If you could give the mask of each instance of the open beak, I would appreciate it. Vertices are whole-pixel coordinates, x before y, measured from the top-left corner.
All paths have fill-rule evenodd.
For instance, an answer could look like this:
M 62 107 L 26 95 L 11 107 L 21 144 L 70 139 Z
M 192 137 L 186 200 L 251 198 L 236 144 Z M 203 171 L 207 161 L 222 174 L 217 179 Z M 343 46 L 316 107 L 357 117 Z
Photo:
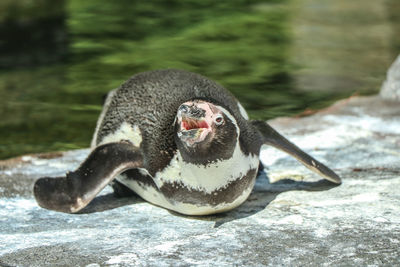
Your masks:
M 211 127 L 207 122 L 204 116 L 205 112 L 195 106 L 182 105 L 179 110 L 178 115 L 178 122 L 180 122 L 180 129 L 178 132 L 178 137 L 188 145 L 191 146 L 204 140 L 209 132 L 211 131 Z

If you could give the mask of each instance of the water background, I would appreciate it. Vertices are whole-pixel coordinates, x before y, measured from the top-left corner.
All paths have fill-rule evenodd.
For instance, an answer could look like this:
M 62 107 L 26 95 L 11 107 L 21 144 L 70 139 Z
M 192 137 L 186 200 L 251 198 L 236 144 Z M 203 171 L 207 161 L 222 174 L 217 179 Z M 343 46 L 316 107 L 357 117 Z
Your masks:
M 165 68 L 178 68 L 200 73 L 220 83 L 234 93 L 248 111 L 252 118 L 268 119 L 280 116 L 292 116 L 308 110 L 320 109 L 339 99 L 356 94 L 366 95 L 378 93 L 386 71 L 400 51 L 400 0 L 333 0 L 191 1 L 77 0 L 1 0 L 0 11 L 0 159 L 28 153 L 62 150 L 88 147 L 105 94 L 137 72 Z

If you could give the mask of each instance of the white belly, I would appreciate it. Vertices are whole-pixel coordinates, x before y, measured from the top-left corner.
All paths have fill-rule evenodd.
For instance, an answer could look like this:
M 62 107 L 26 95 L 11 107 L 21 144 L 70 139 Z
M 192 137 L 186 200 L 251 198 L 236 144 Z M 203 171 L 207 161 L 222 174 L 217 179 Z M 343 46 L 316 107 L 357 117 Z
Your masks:
M 223 201 L 215 205 L 205 204 L 199 201 L 199 204 L 188 203 L 167 198 L 162 192 L 163 185 L 170 184 L 177 184 L 187 192 L 198 191 L 204 193 L 204 196 L 214 194 L 219 190 L 226 188 L 230 184 L 243 178 L 249 171 L 253 170 L 255 176 L 259 163 L 259 158 L 255 155 L 248 155 L 243 154 L 238 144 L 231 158 L 206 165 L 208 166 L 185 163 L 182 159 L 179 152 L 177 153 L 166 168 L 152 177 L 148 174 L 149 178 L 153 180 L 157 187 L 142 184 L 133 179 L 127 179 L 124 175 L 120 175 L 117 179 L 147 201 L 154 204 L 183 214 L 192 215 L 203 215 L 223 212 L 235 208 L 244 202 L 250 194 L 254 185 L 255 177 L 247 177 L 246 179 L 252 179 L 247 183 L 247 187 L 237 194 L 235 198 L 225 202 Z M 145 174 L 145 170 L 141 172 Z

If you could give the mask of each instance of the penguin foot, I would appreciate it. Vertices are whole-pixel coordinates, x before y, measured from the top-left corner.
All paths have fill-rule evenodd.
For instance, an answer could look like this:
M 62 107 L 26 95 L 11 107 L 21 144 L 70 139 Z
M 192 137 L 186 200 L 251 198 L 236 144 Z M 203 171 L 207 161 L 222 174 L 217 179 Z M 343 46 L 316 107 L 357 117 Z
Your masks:
M 74 189 L 73 182 L 66 177 L 57 177 L 55 178 L 46 177 L 38 179 L 35 183 L 34 188 L 34 195 L 37 202 L 40 206 L 47 209 L 52 210 L 68 213 L 73 213 L 77 212 L 83 208 L 87 205 L 89 201 L 84 201 Z

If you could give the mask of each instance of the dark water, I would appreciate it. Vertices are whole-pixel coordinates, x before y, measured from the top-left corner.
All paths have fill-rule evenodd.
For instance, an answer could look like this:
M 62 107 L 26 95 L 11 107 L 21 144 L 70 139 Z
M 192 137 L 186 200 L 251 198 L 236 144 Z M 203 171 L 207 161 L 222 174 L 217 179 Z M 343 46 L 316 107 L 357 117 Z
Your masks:
M 386 70 L 399 52 L 400 6 L 397 0 L 338 0 L 190 1 L 178 1 L 88 0 L 42 1 L 3 0 L 0 9 L 0 159 L 27 153 L 88 147 L 102 103 L 103 95 L 137 72 L 163 68 L 179 68 L 200 73 L 217 81 L 233 92 L 237 96 L 253 118 L 268 119 L 278 116 L 298 114 L 308 108 L 317 109 L 327 106 L 336 100 L 356 93 L 369 94 L 378 92 Z

